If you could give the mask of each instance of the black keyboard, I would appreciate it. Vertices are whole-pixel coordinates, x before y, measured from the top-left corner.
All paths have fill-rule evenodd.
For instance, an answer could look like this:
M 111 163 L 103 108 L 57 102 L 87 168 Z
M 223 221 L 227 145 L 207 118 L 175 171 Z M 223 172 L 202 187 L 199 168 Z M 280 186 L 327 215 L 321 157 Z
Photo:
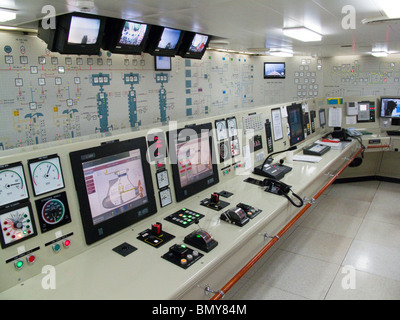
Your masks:
M 400 131 L 387 131 L 387 134 L 390 136 L 400 136 Z

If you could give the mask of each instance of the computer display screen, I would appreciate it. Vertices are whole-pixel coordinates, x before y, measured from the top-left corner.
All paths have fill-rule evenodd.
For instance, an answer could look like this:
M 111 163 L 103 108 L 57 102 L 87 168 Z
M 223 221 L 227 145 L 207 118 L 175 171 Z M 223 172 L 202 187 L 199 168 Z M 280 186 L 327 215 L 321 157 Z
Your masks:
M 400 97 L 392 97 L 388 98 L 384 97 L 386 98 L 381 98 L 381 117 L 383 117 L 400 118 Z
M 284 79 L 286 76 L 286 65 L 283 61 L 282 63 L 278 62 L 265 62 L 264 65 L 264 79 Z
M 96 44 L 98 40 L 99 32 L 101 24 L 101 20 L 100 19 L 75 16 L 71 16 L 71 22 L 68 37 L 68 44 Z
M 210 122 L 206 124 L 182 129 L 176 131 L 172 131 L 167 133 L 170 149 L 170 158 L 177 201 L 183 200 L 219 182 L 217 164 L 215 160 L 215 155 L 213 151 L 213 142 L 211 134 L 212 126 Z
M 164 28 L 161 38 L 158 44 L 158 49 L 171 49 L 171 50 L 175 49 L 180 39 L 181 34 L 181 30 L 172 29 L 168 28 Z
M 208 41 L 209 36 L 200 34 L 196 34 L 193 39 L 191 46 L 190 46 L 188 51 L 190 52 L 199 53 L 203 52 L 206 48 L 206 45 Z
M 129 21 L 126 21 L 121 33 L 121 36 L 119 40 L 119 44 L 122 45 L 140 46 L 141 45 L 145 35 L 146 34 L 147 26 L 146 24 L 142 24 Z
M 172 64 L 171 57 L 165 56 L 155 56 L 155 70 L 158 71 L 171 71 L 172 69 Z
M 143 170 L 141 163 L 141 153 L 139 149 L 130 151 L 82 163 L 83 170 L 88 198 L 90 206 L 92 219 L 94 225 L 117 216 L 148 202 Z
M 95 242 L 157 212 L 150 169 L 146 158 L 147 140 L 143 137 L 119 142 L 107 143 L 97 147 L 77 151 L 70 153 L 71 164 L 74 169 L 74 178 L 87 245 Z
M 324 127 L 326 124 L 326 114 L 325 109 L 320 109 L 319 112 L 320 123 L 320 127 Z
M 304 123 L 303 118 L 304 120 L 302 109 L 302 105 L 300 104 L 295 104 L 297 105 L 292 105 L 287 107 L 288 118 L 288 122 L 290 129 L 290 144 L 291 146 L 296 144 L 304 140 L 305 139 L 304 130 Z

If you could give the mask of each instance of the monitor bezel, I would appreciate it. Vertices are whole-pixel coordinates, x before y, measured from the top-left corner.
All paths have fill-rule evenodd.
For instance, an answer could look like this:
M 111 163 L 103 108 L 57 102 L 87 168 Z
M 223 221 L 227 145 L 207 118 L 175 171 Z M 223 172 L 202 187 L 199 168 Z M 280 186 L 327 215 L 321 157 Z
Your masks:
M 165 56 L 174 57 L 179 51 L 185 32 L 185 31 L 173 28 L 158 26 L 152 26 L 151 31 L 149 35 L 149 40 L 145 49 L 144 52 L 148 53 L 154 56 Z M 181 31 L 180 36 L 176 45 L 174 49 L 166 49 L 158 47 L 165 29 L 171 29 Z
M 151 25 L 145 23 L 128 20 L 116 19 L 112 18 L 108 18 L 103 39 L 103 43 L 102 48 L 116 54 L 139 55 L 143 52 L 146 47 L 151 29 Z M 137 24 L 146 25 L 147 27 L 141 44 L 136 46 L 124 44 L 120 44 L 121 35 L 126 22 L 137 23 Z
M 155 198 L 150 166 L 146 157 L 147 146 L 145 137 L 141 137 L 128 140 L 114 142 L 76 151 L 70 153 L 70 159 L 72 168 L 74 168 L 73 175 L 79 203 L 81 219 L 83 226 L 86 243 L 89 245 L 105 238 L 135 223 L 156 213 L 157 209 Z M 112 218 L 94 225 L 87 193 L 84 174 L 82 166 L 83 162 L 92 161 L 98 159 L 131 151 L 139 149 L 141 154 L 141 161 L 143 172 L 145 178 L 144 182 L 148 198 L 148 202 Z
M 168 131 L 167 136 L 172 173 L 174 187 L 176 200 L 178 202 L 182 201 L 218 183 L 219 182 L 218 167 L 214 148 L 212 127 L 212 123 L 205 123 L 205 124 L 186 127 L 173 131 Z M 208 131 L 212 165 L 212 175 L 190 184 L 183 187 L 181 185 L 179 175 L 179 167 L 177 163 L 177 150 L 176 150 L 179 134 L 186 129 L 191 129 L 195 131 L 198 137 L 200 137 L 202 132 Z
M 400 95 L 399 97 L 391 96 L 384 96 L 380 98 L 380 111 L 379 113 L 381 118 L 385 118 L 400 119 L 400 116 L 384 115 L 382 115 L 383 107 L 382 103 L 384 99 L 387 100 L 393 99 L 396 100 L 400 100 Z
M 286 62 L 264 62 L 263 75 L 265 80 L 266 79 L 286 79 Z M 267 65 L 282 65 L 284 66 L 285 74 L 284 76 L 279 76 L 267 75 L 265 71 L 266 64 Z
M 206 51 L 211 40 L 211 36 L 203 33 L 185 32 L 180 49 L 178 54 L 183 58 L 194 59 L 202 59 Z M 189 51 L 191 45 L 196 35 L 208 36 L 207 42 L 205 43 L 204 50 L 200 52 L 195 52 Z
M 53 48 L 49 48 L 50 51 L 55 51 L 64 54 L 81 54 L 94 55 L 99 54 L 102 44 L 103 35 L 105 27 L 106 19 L 105 17 L 101 16 L 77 12 L 73 12 L 60 16 L 56 17 L 56 23 L 55 38 Z M 77 17 L 93 19 L 99 19 L 100 21 L 99 33 L 95 44 L 72 44 L 68 42 L 69 34 L 71 26 L 72 17 Z
M 290 136 L 289 138 L 290 146 L 292 146 L 302 142 L 305 140 L 304 125 L 304 119 L 302 105 L 300 104 L 293 104 L 287 107 L 288 120 L 288 124 L 290 129 Z M 294 109 L 301 114 L 299 118 L 301 123 L 301 134 L 299 135 L 294 135 L 292 128 L 290 118 L 291 120 L 291 109 Z M 301 140 L 295 141 L 295 139 L 297 140 L 298 137 Z

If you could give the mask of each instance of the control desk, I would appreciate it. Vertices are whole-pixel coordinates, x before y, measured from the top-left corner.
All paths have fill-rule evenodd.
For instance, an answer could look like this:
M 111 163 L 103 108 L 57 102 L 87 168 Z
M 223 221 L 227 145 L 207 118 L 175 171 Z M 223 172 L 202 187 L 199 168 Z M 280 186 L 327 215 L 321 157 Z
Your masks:
M 0 162 L 0 219 L 2 223 L 0 261 L 3 265 L 0 277 L 0 299 L 209 299 L 203 294 L 206 283 L 220 288 L 268 241 L 262 234 L 274 234 L 288 222 L 299 209 L 291 205 L 285 197 L 265 192 L 264 188 L 243 182 L 247 177 L 260 178 L 252 173 L 251 167 L 262 162 L 264 158 L 253 154 L 252 166 L 248 166 L 249 157 L 243 154 L 244 146 L 252 139 L 240 134 L 241 123 L 231 116 L 227 122 L 227 136 L 219 141 L 216 134 L 203 134 L 215 130 L 214 117 L 194 126 L 182 126 L 174 134 L 158 130 L 121 132 L 110 137 L 100 136 L 38 146 L 3 152 Z M 338 150 L 330 150 L 319 163 L 295 162 L 288 164 L 293 169 L 281 179 L 302 198 L 310 198 L 336 174 L 361 147 L 356 140 Z M 320 138 L 326 132 L 321 129 L 307 137 L 307 146 Z M 195 133 L 196 143 L 180 136 L 184 129 Z M 207 154 L 203 162 L 195 163 L 195 156 Z M 284 149 L 284 140 L 276 144 L 277 148 Z M 265 140 L 265 132 L 259 132 L 260 140 Z M 266 112 L 264 107 L 256 112 Z M 279 157 L 285 161 L 285 153 Z

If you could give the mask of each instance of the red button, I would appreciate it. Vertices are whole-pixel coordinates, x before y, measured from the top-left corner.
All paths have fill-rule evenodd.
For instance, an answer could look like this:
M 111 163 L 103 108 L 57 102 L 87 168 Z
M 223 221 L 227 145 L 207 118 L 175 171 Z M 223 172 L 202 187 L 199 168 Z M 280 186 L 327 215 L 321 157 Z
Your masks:
M 34 262 L 35 262 L 36 258 L 35 255 L 28 255 L 30 256 L 26 256 L 28 257 L 26 258 L 28 263 L 30 264 Z
M 64 247 L 67 248 L 69 247 L 71 243 L 70 240 L 68 240 L 68 239 L 64 241 L 63 244 Z

